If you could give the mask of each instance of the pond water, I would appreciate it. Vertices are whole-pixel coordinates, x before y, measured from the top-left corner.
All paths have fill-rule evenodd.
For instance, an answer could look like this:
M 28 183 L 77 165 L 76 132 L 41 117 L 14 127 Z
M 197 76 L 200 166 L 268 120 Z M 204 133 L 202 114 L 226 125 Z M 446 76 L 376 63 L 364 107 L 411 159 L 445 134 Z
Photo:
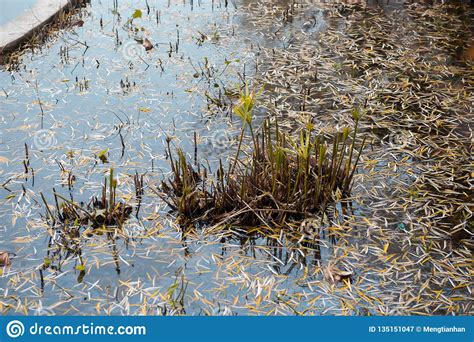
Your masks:
M 21 15 L 33 7 L 37 0 L 2 0 L 0 4 L 0 25 L 3 25 L 15 18 Z
M 464 229 L 472 220 L 458 203 L 470 203 L 463 196 L 472 173 L 459 163 L 469 156 L 474 76 L 470 64 L 461 56 L 472 31 L 468 10 L 438 7 L 340 7 L 305 1 L 289 4 L 285 1 L 161 1 L 119 0 L 117 8 L 112 1 L 95 1 L 77 12 L 68 26 L 52 35 L 42 48 L 24 52 L 17 67 L 0 71 L 0 249 L 14 254 L 11 267 L 3 267 L 0 282 L 0 308 L 6 314 L 190 314 L 195 315 L 232 314 L 471 314 L 469 279 L 470 245 L 455 245 L 448 230 L 453 226 Z M 352 214 L 327 218 L 320 247 L 297 244 L 283 233 L 274 236 L 248 235 L 241 231 L 206 234 L 202 229 L 181 228 L 162 200 L 147 188 L 138 214 L 129 220 L 124 234 L 83 235 L 78 250 L 61 249 L 60 242 L 45 220 L 46 211 L 41 194 L 53 205 L 53 190 L 80 203 L 100 194 L 103 180 L 112 166 L 119 178 L 118 190 L 123 199 L 136 203 L 133 175 L 138 174 L 155 187 L 170 173 L 165 137 L 173 137 L 173 146 L 182 147 L 192 157 L 196 132 L 199 158 L 212 169 L 234 149 L 241 124 L 232 114 L 232 96 L 227 95 L 249 81 L 267 85 L 258 114 L 281 115 L 282 126 L 292 129 L 313 114 L 320 129 L 351 124 L 350 110 L 368 98 L 367 118 L 361 129 L 370 137 L 353 190 Z M 324 268 L 335 261 L 354 271 L 353 284 L 331 284 L 324 276 Z M 302 88 L 317 73 L 307 107 L 301 108 Z M 155 47 L 146 52 L 140 42 L 146 37 Z M 441 211 L 452 213 L 452 221 L 445 221 Z M 448 25 L 435 19 L 441 14 Z M 100 160 L 105 153 L 107 164 Z

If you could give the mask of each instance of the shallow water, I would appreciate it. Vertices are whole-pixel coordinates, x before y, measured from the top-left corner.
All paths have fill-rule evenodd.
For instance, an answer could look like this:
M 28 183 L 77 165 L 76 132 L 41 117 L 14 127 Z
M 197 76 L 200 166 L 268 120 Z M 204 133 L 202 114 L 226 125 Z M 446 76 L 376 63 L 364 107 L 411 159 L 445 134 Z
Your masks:
M 242 233 L 205 235 L 199 230 L 181 230 L 169 215 L 165 204 L 149 190 L 146 194 L 138 218 L 132 218 L 126 228 L 129 238 L 105 234 L 84 239 L 81 254 L 86 266 L 84 275 L 77 268 L 79 256 L 60 254 L 47 269 L 42 267 L 47 254 L 49 237 L 40 192 L 52 203 L 53 188 L 65 196 L 86 202 L 101 191 L 101 182 L 111 166 L 119 175 L 119 190 L 125 198 L 135 202 L 132 174 L 144 174 L 148 182 L 157 185 L 170 170 L 166 158 L 165 136 L 174 136 L 173 143 L 192 154 L 194 131 L 198 134 L 199 158 L 210 162 L 211 168 L 234 147 L 241 126 L 230 114 L 229 106 L 215 106 L 210 99 L 228 100 L 223 94 L 251 78 L 266 79 L 270 95 L 284 110 L 285 125 L 290 127 L 301 118 L 291 88 L 277 70 L 285 70 L 299 47 L 316 49 L 323 45 L 319 40 L 334 36 L 334 42 L 350 34 L 351 27 L 365 25 L 356 12 L 350 24 L 321 5 L 307 3 L 285 18 L 285 4 L 247 1 L 218 1 L 150 1 L 149 13 L 143 0 L 120 1 L 117 10 L 110 1 L 94 1 L 80 13 L 85 25 L 60 31 L 40 52 L 23 55 L 18 71 L 1 71 L 0 144 L 0 226 L 1 230 L 0 249 L 15 253 L 11 268 L 4 268 L 0 284 L 2 310 L 7 313 L 96 314 L 317 314 L 420 313 L 437 310 L 432 292 L 421 305 L 405 299 L 397 310 L 392 306 L 404 292 L 414 295 L 429 283 L 440 263 L 466 264 L 466 249 L 451 251 L 447 260 L 436 248 L 450 243 L 448 236 L 435 237 L 432 251 L 418 240 L 417 215 L 396 204 L 404 189 L 414 183 L 419 165 L 411 154 L 393 148 L 394 137 L 387 143 L 369 123 L 364 129 L 375 137 L 358 177 L 353 216 L 338 220 L 328 227 L 330 233 L 345 241 L 336 244 L 323 237 L 320 250 L 300 246 L 278 235 L 271 238 L 249 237 Z M 362 98 L 363 87 L 345 72 L 345 60 L 336 55 L 331 58 L 320 54 L 314 58 L 321 67 L 319 75 L 326 83 L 319 91 L 323 101 L 313 110 L 322 126 L 343 122 L 354 100 L 330 105 L 328 92 L 337 89 L 339 98 L 350 95 Z M 334 286 L 323 279 L 322 268 L 336 258 L 354 269 L 356 281 L 352 285 Z M 452 300 L 462 304 L 451 312 L 464 314 L 468 312 L 466 291 Z M 416 255 L 422 262 L 427 254 L 434 262 L 427 268 L 413 263 L 406 255 Z M 136 39 L 148 37 L 155 47 L 146 53 Z M 449 298 L 459 282 L 447 283 L 440 291 Z M 102 164 L 97 155 L 107 148 L 109 164 Z M 129 21 L 137 8 L 143 11 L 143 18 Z M 465 266 L 458 266 L 459 279 L 465 280 Z M 401 40 L 399 49 L 406 49 L 414 42 Z M 410 131 L 402 128 L 395 133 L 410 138 Z M 71 174 L 76 178 L 70 190 L 67 181 Z M 459 84 L 469 95 L 473 87 Z M 438 310 L 445 314 L 448 305 Z M 273 111 L 265 107 L 261 113 Z

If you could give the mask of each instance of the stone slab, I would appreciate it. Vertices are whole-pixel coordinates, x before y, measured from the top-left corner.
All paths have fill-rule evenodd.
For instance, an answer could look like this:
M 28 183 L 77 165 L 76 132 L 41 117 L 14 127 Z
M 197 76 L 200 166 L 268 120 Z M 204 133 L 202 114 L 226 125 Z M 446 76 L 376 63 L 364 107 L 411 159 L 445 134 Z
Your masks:
M 25 11 L 25 13 L 13 19 L 4 25 L 0 26 L 0 56 L 15 49 L 24 42 L 31 38 L 31 36 L 47 24 L 55 19 L 61 11 L 64 11 L 73 6 L 77 5 L 82 0 L 38 0 L 36 4 L 31 8 Z

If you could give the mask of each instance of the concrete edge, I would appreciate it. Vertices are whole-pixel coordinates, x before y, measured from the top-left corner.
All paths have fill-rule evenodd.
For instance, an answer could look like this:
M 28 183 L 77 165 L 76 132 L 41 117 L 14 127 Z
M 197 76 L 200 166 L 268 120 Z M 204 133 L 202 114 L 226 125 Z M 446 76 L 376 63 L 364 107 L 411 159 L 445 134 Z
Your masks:
M 7 54 L 17 49 L 25 42 L 29 40 L 32 36 L 43 28 L 48 24 L 55 21 L 59 17 L 61 13 L 66 13 L 80 4 L 88 2 L 90 0 L 39 0 L 31 9 L 4 25 L 0 26 L 0 60 Z

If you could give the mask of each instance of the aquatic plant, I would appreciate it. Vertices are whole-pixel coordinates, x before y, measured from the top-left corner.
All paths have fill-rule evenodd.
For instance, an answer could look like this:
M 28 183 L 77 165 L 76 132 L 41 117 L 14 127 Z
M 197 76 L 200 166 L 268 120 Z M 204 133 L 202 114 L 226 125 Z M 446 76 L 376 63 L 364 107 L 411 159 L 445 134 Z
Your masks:
M 109 175 L 105 177 L 100 197 L 93 196 L 87 205 L 81 202 L 80 204 L 59 194 L 53 189 L 55 207 L 50 207 L 43 193 L 39 193 L 46 207 L 46 217 L 49 224 L 48 232 L 50 236 L 46 256 L 43 263 L 43 269 L 50 268 L 60 270 L 65 260 L 72 258 L 77 258 L 77 264 L 75 268 L 79 273 L 77 282 L 82 282 L 85 272 L 85 261 L 82 255 L 82 251 L 84 244 L 84 238 L 90 238 L 94 235 L 105 235 L 111 244 L 114 256 L 116 252 L 115 239 L 119 236 L 128 239 L 127 235 L 123 232 L 123 226 L 132 213 L 132 206 L 123 201 L 117 200 L 117 180 L 114 176 L 114 169 L 110 168 Z M 143 192 L 143 179 L 137 173 L 134 177 L 138 204 L 137 216 Z M 117 265 L 116 270 L 121 272 Z
M 169 157 L 172 170 L 173 178 L 167 181 L 162 181 L 161 188 L 163 193 L 159 193 L 160 195 L 172 209 L 177 211 L 188 217 L 193 217 L 200 216 L 208 207 L 212 205 L 213 201 L 211 194 L 205 188 L 206 184 L 205 180 L 207 177 L 202 178 L 201 176 L 188 161 L 182 149 L 176 149 L 177 159 L 174 160 L 170 145 L 171 139 L 167 139 Z
M 256 94 L 246 86 L 233 110 L 242 119 L 242 128 L 237 150 L 227 170 L 224 169 L 221 161 L 215 176 L 211 179 L 206 172 L 202 172 L 190 163 L 181 149 L 176 149 L 177 159 L 173 159 L 168 138 L 168 151 L 173 175 L 171 179 L 162 183 L 160 195 L 173 209 L 186 218 L 207 223 L 216 224 L 224 223 L 247 226 L 275 223 L 280 224 L 289 219 L 301 220 L 310 215 L 316 215 L 324 212 L 330 203 L 350 195 L 352 182 L 365 141 L 357 145 L 358 125 L 362 114 L 360 109 L 354 109 L 353 114 L 355 125 L 353 132 L 347 127 L 335 135 L 332 141 L 314 131 L 314 124 L 308 123 L 300 132 L 297 140 L 278 126 L 278 120 L 265 120 L 259 132 L 255 132 L 252 126 L 252 112 L 255 105 Z M 250 129 L 253 151 L 250 156 L 242 158 L 241 153 L 246 125 Z
M 101 195 L 100 197 L 93 196 L 87 206 L 76 203 L 73 199 L 68 199 L 57 193 L 54 189 L 53 193 L 56 207 L 56 212 L 52 212 L 44 196 L 41 192 L 41 196 L 45 205 L 48 219 L 52 222 L 53 227 L 58 221 L 66 226 L 72 225 L 75 226 L 85 226 L 89 225 L 93 228 L 97 228 L 107 226 L 116 226 L 121 229 L 123 224 L 128 218 L 132 211 L 132 206 L 122 201 L 117 201 L 117 181 L 114 177 L 114 170 L 112 167 L 109 172 L 109 176 L 105 177 Z

